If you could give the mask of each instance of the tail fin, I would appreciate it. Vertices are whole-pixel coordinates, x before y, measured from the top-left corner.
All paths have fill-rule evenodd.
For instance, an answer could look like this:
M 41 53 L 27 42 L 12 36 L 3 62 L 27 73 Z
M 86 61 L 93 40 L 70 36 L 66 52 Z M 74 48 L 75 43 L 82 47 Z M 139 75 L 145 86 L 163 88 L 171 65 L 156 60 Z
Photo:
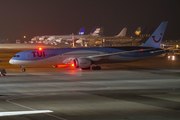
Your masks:
M 79 30 L 78 35 L 84 35 L 85 27 L 83 27 Z
M 127 28 L 128 27 L 124 27 L 119 34 L 114 37 L 122 37 L 126 36 Z
M 136 31 L 130 36 L 134 37 L 138 37 L 140 35 L 141 31 L 141 27 L 138 27 Z
M 90 35 L 95 36 L 99 36 L 100 32 L 101 32 L 101 28 L 99 27 L 94 27 L 91 33 L 90 34 Z
M 141 27 L 137 27 L 139 28 L 135 31 L 135 35 L 139 36 L 141 32 Z
M 167 25 L 168 21 L 163 21 L 165 22 L 162 22 L 154 32 L 145 43 L 146 44 L 141 45 L 143 46 L 150 47 L 159 48 L 162 40 L 163 38 L 164 33 Z
M 89 35 L 93 34 L 93 33 L 97 28 L 101 28 L 99 26 L 95 26 L 91 31 L 89 34 L 91 34 Z
M 148 32 L 145 33 L 141 32 L 142 33 L 138 36 L 142 37 L 142 40 L 137 43 L 144 44 L 145 43 L 155 30 L 155 28 L 153 27 L 151 28 L 150 28 Z

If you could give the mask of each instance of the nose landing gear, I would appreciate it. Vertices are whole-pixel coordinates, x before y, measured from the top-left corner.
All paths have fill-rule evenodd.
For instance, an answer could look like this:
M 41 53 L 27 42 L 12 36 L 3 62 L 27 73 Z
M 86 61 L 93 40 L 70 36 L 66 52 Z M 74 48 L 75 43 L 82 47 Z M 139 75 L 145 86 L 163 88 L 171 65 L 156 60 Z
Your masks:
M 26 71 L 25 66 L 20 66 L 22 69 L 23 67 L 22 72 L 25 72 Z
M 24 68 L 23 67 L 22 72 L 25 72 L 27 70 Z

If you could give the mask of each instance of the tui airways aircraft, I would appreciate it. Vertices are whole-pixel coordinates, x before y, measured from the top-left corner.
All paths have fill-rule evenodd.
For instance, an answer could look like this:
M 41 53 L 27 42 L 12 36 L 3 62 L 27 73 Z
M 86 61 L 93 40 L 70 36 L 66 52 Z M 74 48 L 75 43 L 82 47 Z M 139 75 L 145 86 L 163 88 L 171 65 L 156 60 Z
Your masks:
M 166 52 L 165 50 L 159 48 L 168 22 L 167 21 L 163 22 L 162 22 L 159 26 L 144 44 L 140 46 L 119 47 L 109 47 L 89 48 L 72 48 L 52 49 L 40 49 L 28 50 L 17 53 L 15 56 L 10 59 L 9 63 L 15 65 L 19 65 L 24 69 L 21 71 L 25 72 L 25 66 L 36 65 L 49 65 L 47 64 L 54 65 L 69 65 L 69 66 L 73 64 L 76 68 L 86 69 L 90 69 L 92 65 L 92 70 L 99 70 L 102 68 L 96 64 L 107 63 L 130 62 L 153 56 L 162 54 Z

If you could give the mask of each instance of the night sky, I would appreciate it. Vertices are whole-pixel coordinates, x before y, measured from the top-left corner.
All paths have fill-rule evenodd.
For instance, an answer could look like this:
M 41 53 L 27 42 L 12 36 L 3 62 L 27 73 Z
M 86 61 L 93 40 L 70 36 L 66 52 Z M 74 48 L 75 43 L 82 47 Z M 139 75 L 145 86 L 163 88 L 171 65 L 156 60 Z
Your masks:
M 139 26 L 143 28 L 143 27 L 147 26 L 148 28 L 152 27 L 156 27 L 163 21 L 169 21 L 164 38 L 165 39 L 180 39 L 180 0 L 0 0 L 0 34 L 4 40 L 5 39 L 9 38 L 11 42 L 17 39 L 22 39 L 25 34 L 29 40 L 34 36 L 49 35 L 61 35 L 66 34 L 77 33 L 81 27 L 85 27 L 85 33 L 88 34 L 94 26 L 100 26 L 104 27 L 104 35 L 108 36 L 112 36 L 118 34 L 124 26 L 128 27 L 127 35 L 131 35 Z

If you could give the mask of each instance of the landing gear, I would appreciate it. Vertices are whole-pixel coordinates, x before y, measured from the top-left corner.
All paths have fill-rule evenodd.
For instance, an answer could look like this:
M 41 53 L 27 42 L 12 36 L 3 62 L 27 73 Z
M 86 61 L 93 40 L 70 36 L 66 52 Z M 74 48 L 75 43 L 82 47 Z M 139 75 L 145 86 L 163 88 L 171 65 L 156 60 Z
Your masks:
M 90 70 L 90 67 L 86 68 L 80 68 L 83 70 Z
M 25 66 L 20 66 L 22 69 L 23 67 L 22 72 L 25 72 L 26 71 Z
M 0 76 L 6 76 L 6 72 L 5 69 L 1 68 L 0 69 Z
M 101 70 L 101 67 L 97 65 L 93 66 L 92 65 L 92 70 Z
M 23 67 L 22 72 L 25 72 L 27 70 L 24 68 Z

